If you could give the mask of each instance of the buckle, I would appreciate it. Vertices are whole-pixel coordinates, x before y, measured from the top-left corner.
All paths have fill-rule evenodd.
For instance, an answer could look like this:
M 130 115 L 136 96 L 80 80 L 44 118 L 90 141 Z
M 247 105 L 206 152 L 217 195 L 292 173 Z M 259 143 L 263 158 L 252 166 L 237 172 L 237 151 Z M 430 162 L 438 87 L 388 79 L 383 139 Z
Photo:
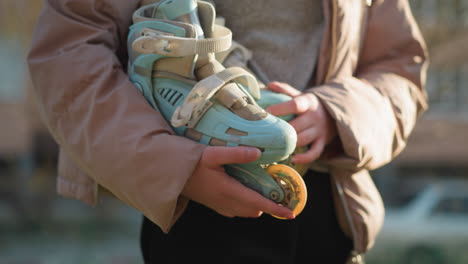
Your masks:
M 134 40 L 132 44 L 132 48 L 137 52 L 144 54 L 156 53 L 162 55 L 168 55 L 174 50 L 174 45 L 167 39 L 161 38 L 161 36 L 175 36 L 172 34 L 148 28 L 144 28 L 141 33 L 142 36 Z
M 135 51 L 143 54 L 147 54 L 154 53 L 162 55 L 169 55 L 172 51 L 173 45 L 168 40 L 164 39 L 156 38 L 153 36 L 143 36 L 138 38 L 132 43 L 132 47 Z

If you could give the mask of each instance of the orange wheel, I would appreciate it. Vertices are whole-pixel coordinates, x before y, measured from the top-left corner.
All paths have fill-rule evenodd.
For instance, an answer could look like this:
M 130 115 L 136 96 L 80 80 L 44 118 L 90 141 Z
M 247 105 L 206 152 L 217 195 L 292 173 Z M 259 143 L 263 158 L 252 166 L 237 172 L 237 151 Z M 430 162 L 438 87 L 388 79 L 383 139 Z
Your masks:
M 265 169 L 275 180 L 281 187 L 283 189 L 285 196 L 284 200 L 279 203 L 284 206 L 285 206 L 293 211 L 296 216 L 300 214 L 304 208 L 307 201 L 307 191 L 306 186 L 301 176 L 297 171 L 290 167 L 286 165 L 280 164 L 276 164 L 270 166 Z M 275 217 L 281 219 L 285 219 L 283 218 L 272 215 Z

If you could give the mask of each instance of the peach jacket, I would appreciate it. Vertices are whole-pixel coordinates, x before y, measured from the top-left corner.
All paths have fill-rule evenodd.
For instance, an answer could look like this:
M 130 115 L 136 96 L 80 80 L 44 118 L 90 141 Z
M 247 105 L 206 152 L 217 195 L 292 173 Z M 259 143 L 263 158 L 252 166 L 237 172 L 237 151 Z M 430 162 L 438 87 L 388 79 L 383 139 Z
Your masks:
M 180 195 L 185 183 L 192 173 L 204 149 L 203 145 L 182 137 L 176 136 L 164 118 L 149 105 L 129 80 L 125 68 L 127 57 L 126 39 L 133 12 L 143 3 L 138 0 L 117 1 L 107 0 L 46 0 L 37 24 L 28 58 L 28 62 L 40 114 L 51 133 L 60 146 L 60 153 L 57 185 L 59 194 L 93 204 L 98 200 L 98 186 L 102 186 L 122 201 L 135 208 L 157 224 L 163 231 L 168 232 L 186 207 L 188 199 Z M 337 125 L 339 138 L 328 146 L 317 164 L 327 168 L 331 175 L 337 213 L 341 227 L 353 240 L 356 253 L 366 252 L 372 245 L 383 223 L 384 209 L 380 196 L 368 172 L 389 162 L 404 149 L 407 140 L 418 118 L 427 108 L 427 97 L 424 89 L 428 59 L 425 44 L 406 0 L 323 0 L 325 28 L 318 61 L 315 87 L 305 90 L 320 97 Z

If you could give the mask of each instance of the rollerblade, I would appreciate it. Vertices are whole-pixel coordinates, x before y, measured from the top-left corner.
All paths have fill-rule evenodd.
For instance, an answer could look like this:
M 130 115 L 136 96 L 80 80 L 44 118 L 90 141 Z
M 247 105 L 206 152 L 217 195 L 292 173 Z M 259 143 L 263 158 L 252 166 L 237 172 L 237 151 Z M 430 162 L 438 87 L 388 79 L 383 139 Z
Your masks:
M 177 134 L 207 145 L 222 146 L 255 146 L 263 152 L 257 161 L 246 164 L 230 164 L 225 166 L 226 173 L 235 178 L 248 187 L 277 203 L 287 207 L 297 215 L 303 210 L 307 199 L 307 190 L 300 174 L 290 167 L 281 163 L 288 159 L 295 148 L 297 138 L 295 130 L 286 121 L 266 113 L 256 102 L 261 96 L 257 81 L 253 75 L 239 67 L 226 68 L 215 59 L 215 53 L 230 49 L 232 35 L 229 29 L 214 24 L 215 11 L 212 5 L 204 1 L 188 0 L 163 0 L 144 6 L 134 13 L 133 22 L 128 36 L 129 60 L 128 72 L 131 80 L 151 105 L 161 113 L 169 122 Z
M 265 83 L 268 82 L 268 77 L 266 77 L 256 64 L 252 64 L 252 52 L 239 43 L 233 41 L 231 47 L 227 50 L 222 52 L 216 53 L 216 59 L 226 67 L 241 67 L 247 70 L 256 76 L 260 74 L 260 79 L 256 78 L 260 89 L 260 98 L 255 98 L 257 103 L 263 110 L 272 105 L 283 103 L 292 100 L 292 97 L 287 95 L 271 91 L 267 89 Z M 287 159 L 279 162 L 278 163 L 286 165 L 297 171 L 300 175 L 304 176 L 310 167 L 306 164 L 299 164 L 291 162 L 291 156 L 296 154 L 305 153 L 308 149 L 307 145 L 302 147 L 296 147 L 292 155 Z M 297 117 L 293 114 L 289 114 L 278 117 L 288 122 Z M 225 21 L 224 18 L 220 18 L 216 20 L 219 25 L 224 26 Z
M 261 96 L 256 102 L 260 107 L 264 109 L 272 105 L 281 103 L 286 102 L 292 99 L 290 96 L 284 94 L 273 92 L 269 90 L 262 89 L 260 92 Z M 292 154 L 287 159 L 277 162 L 280 164 L 286 165 L 292 168 L 296 171 L 301 175 L 304 176 L 309 168 L 307 164 L 299 164 L 291 162 L 291 157 L 296 154 L 305 153 L 309 148 L 305 146 L 303 147 L 296 147 Z M 290 121 L 296 117 L 294 114 L 290 114 L 286 115 L 277 117 L 285 121 Z

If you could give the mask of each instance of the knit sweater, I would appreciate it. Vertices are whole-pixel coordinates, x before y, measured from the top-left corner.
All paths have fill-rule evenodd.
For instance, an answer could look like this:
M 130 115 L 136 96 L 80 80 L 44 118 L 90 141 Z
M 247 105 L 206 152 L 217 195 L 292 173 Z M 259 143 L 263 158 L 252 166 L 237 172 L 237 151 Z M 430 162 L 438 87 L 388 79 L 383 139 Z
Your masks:
M 300 0 L 291 1 L 277 0 L 213 0 L 218 15 L 226 19 L 226 26 L 233 31 L 233 39 L 244 45 L 253 52 L 253 60 L 270 81 L 278 81 L 285 82 L 300 90 L 305 89 L 314 72 L 316 62 L 323 29 L 322 1 Z

